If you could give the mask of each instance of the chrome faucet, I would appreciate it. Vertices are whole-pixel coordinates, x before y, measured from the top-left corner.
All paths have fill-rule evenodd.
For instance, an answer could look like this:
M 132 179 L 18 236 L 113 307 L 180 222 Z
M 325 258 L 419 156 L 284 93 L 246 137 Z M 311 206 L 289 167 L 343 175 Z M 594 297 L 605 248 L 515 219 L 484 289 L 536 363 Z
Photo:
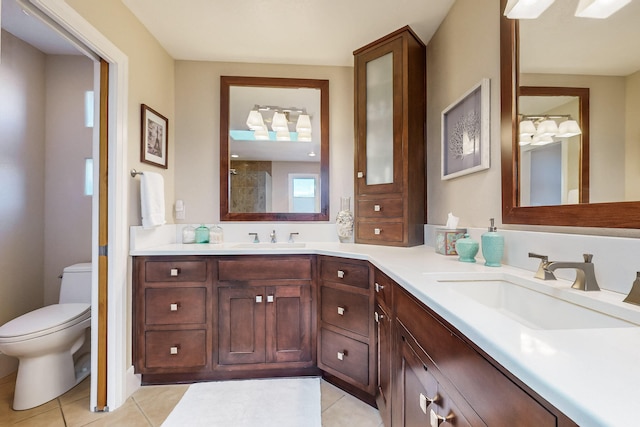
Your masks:
M 276 243 L 277 242 L 276 233 L 274 229 L 270 234 L 270 240 L 271 238 L 270 242 L 272 243 Z
M 288 243 L 294 243 L 294 236 L 296 236 L 300 234 L 297 232 L 291 232 L 289 235 Z
M 576 270 L 576 277 L 572 287 L 573 288 L 585 291 L 599 291 L 600 289 L 595 276 L 594 264 L 592 262 L 593 254 L 583 254 L 584 262 L 554 262 L 556 261 L 549 262 L 544 266 L 544 270 L 553 273 L 556 269 L 563 268 L 572 268 Z

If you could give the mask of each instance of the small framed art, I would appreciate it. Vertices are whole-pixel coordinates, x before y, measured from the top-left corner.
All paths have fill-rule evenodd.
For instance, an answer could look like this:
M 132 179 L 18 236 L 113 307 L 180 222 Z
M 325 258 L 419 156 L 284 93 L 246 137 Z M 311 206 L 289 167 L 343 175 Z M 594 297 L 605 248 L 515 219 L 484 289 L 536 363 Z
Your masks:
M 441 179 L 445 180 L 490 168 L 490 80 L 485 78 L 444 110 L 442 116 Z
M 142 121 L 141 132 L 141 162 L 151 164 L 166 169 L 168 168 L 168 119 L 151 108 L 142 103 L 141 108 Z

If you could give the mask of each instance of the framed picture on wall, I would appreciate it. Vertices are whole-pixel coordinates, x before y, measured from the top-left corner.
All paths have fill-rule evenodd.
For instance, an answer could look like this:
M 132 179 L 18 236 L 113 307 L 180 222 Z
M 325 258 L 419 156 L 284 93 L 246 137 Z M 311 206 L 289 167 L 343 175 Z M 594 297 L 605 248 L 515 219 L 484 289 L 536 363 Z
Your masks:
M 168 168 L 168 151 L 168 119 L 156 111 L 142 103 L 141 108 L 142 121 L 141 132 L 141 162 L 151 164 L 166 169 Z
M 445 180 L 490 168 L 490 80 L 485 78 L 444 110 L 442 114 L 441 132 L 442 136 L 441 159 L 441 179 Z

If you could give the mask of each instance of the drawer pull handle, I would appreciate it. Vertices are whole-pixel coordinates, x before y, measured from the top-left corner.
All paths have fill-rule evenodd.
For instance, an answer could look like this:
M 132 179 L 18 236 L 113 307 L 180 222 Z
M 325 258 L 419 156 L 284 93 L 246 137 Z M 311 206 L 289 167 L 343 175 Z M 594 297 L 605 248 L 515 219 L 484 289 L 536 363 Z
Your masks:
M 384 289 L 384 285 L 380 285 L 380 284 L 376 282 L 375 285 L 375 292 L 379 293 L 380 292 Z
M 269 303 L 273 303 L 274 301 L 274 296 L 272 295 L 268 295 L 267 298 L 267 302 Z
M 341 306 L 337 307 L 337 313 L 342 316 L 345 314 L 346 310 L 346 308 L 344 307 L 339 307 Z
M 177 303 L 171 303 L 170 306 L 170 311 L 174 312 L 177 311 L 178 311 L 179 304 Z
M 345 272 L 342 270 L 338 270 L 337 273 L 337 277 L 341 279 L 343 279 L 345 275 Z
M 376 235 L 380 235 L 382 233 L 382 229 L 380 228 L 374 228 L 374 234 Z
M 175 346 L 170 347 L 170 354 L 173 355 L 177 355 L 180 347 L 179 345 L 175 345 Z
M 263 297 L 261 295 L 257 295 L 255 298 L 255 302 L 258 303 L 262 303 L 263 301 Z
M 346 356 L 347 358 L 348 354 L 347 350 L 343 350 L 343 351 L 337 353 L 337 359 L 342 361 Z
M 357 178 L 362 178 L 364 177 L 364 173 L 360 171 L 358 171 L 357 174 Z
M 374 204 L 373 210 L 376 212 L 380 212 L 381 210 L 381 206 L 377 204 L 375 206 Z
M 179 275 L 180 271 L 180 269 L 178 268 L 171 268 L 170 271 L 170 276 L 173 277 L 177 277 Z
M 447 420 L 448 419 L 444 417 L 439 415 L 432 409 L 430 411 L 430 426 L 433 427 L 437 427 Z

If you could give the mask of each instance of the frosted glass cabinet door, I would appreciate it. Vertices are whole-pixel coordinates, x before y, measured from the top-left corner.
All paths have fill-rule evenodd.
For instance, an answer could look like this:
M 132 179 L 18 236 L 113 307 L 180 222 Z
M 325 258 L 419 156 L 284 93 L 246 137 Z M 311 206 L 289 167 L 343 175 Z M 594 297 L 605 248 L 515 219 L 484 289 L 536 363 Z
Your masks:
M 366 185 L 389 184 L 393 182 L 393 58 L 394 53 L 390 52 L 367 63 L 366 68 L 366 158 L 366 173 Z

